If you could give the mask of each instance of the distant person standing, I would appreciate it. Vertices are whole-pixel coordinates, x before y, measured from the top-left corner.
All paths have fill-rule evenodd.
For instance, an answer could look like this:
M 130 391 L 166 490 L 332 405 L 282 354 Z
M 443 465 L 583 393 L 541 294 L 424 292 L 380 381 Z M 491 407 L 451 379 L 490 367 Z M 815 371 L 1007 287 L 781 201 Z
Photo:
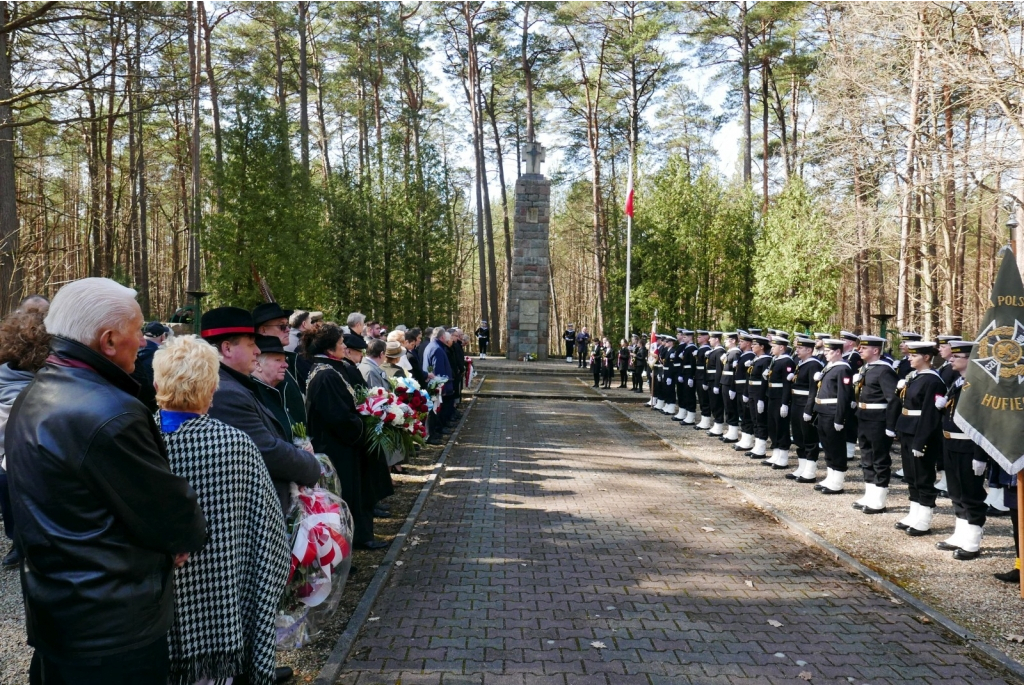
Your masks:
M 480 326 L 476 329 L 475 334 L 478 342 L 479 356 L 482 358 L 486 358 L 490 337 L 490 333 L 487 321 L 482 319 Z
M 566 362 L 571 363 L 572 361 L 576 338 L 576 333 L 574 328 L 574 324 L 570 323 L 563 335 L 563 339 L 565 344 Z
M 590 336 L 585 325 L 577 335 L 575 341 L 575 345 L 578 361 L 578 368 L 585 368 L 588 360 L 588 356 Z

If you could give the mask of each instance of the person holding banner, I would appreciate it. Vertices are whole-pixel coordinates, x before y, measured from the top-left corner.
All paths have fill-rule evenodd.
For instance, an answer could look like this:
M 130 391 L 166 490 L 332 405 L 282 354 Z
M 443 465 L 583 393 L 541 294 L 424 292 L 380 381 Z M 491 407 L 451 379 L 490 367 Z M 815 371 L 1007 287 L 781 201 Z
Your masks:
M 901 414 L 897 419 L 895 431 L 899 438 L 901 447 L 901 457 L 909 492 L 910 514 L 895 525 L 912 537 L 930 534 L 938 491 L 936 487 L 936 467 L 942 455 L 941 411 L 936 402 L 946 396 L 946 387 L 938 373 L 932 369 L 932 360 L 937 354 L 936 342 L 931 341 L 907 342 L 912 370 L 906 379 L 898 383 L 901 400 Z

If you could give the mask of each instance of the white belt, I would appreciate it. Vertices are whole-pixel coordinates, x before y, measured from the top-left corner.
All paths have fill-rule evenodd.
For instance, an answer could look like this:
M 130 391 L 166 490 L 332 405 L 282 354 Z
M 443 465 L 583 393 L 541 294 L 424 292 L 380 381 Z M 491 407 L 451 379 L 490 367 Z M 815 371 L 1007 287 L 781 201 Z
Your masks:
M 746 384 L 747 382 L 747 380 L 734 380 L 735 384 Z
M 728 371 L 724 370 L 720 373 L 722 373 L 722 375 L 732 375 L 735 373 L 732 371 Z
M 749 380 L 749 385 L 754 386 L 758 386 L 762 385 L 762 381 L 757 381 L 751 380 L 750 382 Z
M 780 388 L 784 387 L 785 383 L 769 383 L 769 388 Z
M 948 439 L 969 440 L 971 437 L 964 433 L 954 433 L 943 431 L 944 437 Z
M 921 416 L 923 410 L 914 410 L 902 409 L 902 415 L 907 416 Z
M 887 408 L 887 403 L 858 403 L 858 407 L 861 409 L 872 410 L 879 410 Z
M 692 369 L 694 368 L 693 365 L 684 365 L 683 368 L 688 369 Z
M 815 401 L 816 404 L 837 404 L 837 398 L 817 398 L 816 396 Z
M 809 390 L 793 389 L 791 394 L 805 396 L 809 395 Z

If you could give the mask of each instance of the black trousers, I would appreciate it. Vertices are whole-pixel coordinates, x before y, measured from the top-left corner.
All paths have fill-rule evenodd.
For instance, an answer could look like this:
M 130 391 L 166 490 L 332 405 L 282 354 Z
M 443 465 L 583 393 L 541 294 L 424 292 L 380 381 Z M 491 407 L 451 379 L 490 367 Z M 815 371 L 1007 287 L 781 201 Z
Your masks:
M 104 657 L 90 658 L 70 658 L 58 655 L 47 655 L 37 649 L 33 656 L 30 667 L 30 685 L 166 685 L 169 674 L 169 651 L 166 637 L 162 637 L 153 643 L 144 647 Z
M 845 431 L 836 431 L 834 426 L 835 416 L 831 414 L 820 414 L 816 417 L 818 440 L 824 452 L 825 462 L 827 467 L 840 472 L 847 472 L 848 464 L 846 446 Z
M 794 441 L 798 458 L 816 462 L 819 458 L 820 450 L 818 428 L 810 421 L 804 421 L 802 417 L 803 413 L 800 409 L 795 415 L 791 414 L 791 422 Z M 791 406 L 790 412 L 795 411 Z
M 861 456 L 860 463 L 866 484 L 872 484 L 884 488 L 888 488 L 890 484 L 892 460 L 890 450 L 894 439 L 887 436 L 885 432 L 885 420 L 865 420 L 859 421 L 858 432 L 858 441 Z
M 565 341 L 565 348 L 566 352 L 565 355 L 568 359 L 573 357 L 574 347 L 575 346 L 574 342 Z
M 736 389 L 737 394 L 736 401 L 740 425 L 741 433 L 753 434 L 754 430 L 754 422 L 751 412 L 756 410 L 748 399 L 745 403 L 743 398 L 747 396 L 748 388 L 745 382 L 743 383 L 738 383 Z
M 486 354 L 487 352 L 489 341 L 485 340 L 478 340 L 478 345 L 480 354 Z
M 664 402 L 667 405 L 675 403 L 675 385 L 669 374 L 668 370 L 661 370 L 660 397 Z
M 750 397 L 748 404 L 750 414 L 752 418 L 754 429 L 753 433 L 755 438 L 761 440 L 767 440 L 769 437 L 767 408 L 767 400 L 761 400 L 764 404 L 764 412 L 757 412 L 757 404 L 758 400 L 754 397 Z
M 625 387 L 627 381 L 628 371 L 627 367 L 624 366 L 619 368 L 620 382 L 620 387 Z
M 844 425 L 844 438 L 847 443 L 856 443 L 858 439 L 859 421 L 856 414 L 852 414 Z
M 709 403 L 711 412 L 715 423 L 725 423 L 725 396 L 721 395 L 723 391 L 720 386 L 716 386 L 709 384 Z M 714 392 L 717 387 L 718 393 Z
M 576 349 L 578 360 L 578 368 L 585 368 L 588 362 L 587 354 L 588 352 L 588 345 L 577 345 Z
M 781 417 L 780 410 L 784 402 L 782 398 L 768 398 L 766 402 L 766 408 L 769 438 L 771 439 L 773 449 L 777 449 L 788 450 L 791 446 L 790 423 L 790 417 Z
M 698 378 L 695 381 L 695 390 L 702 417 L 706 416 L 710 417 L 712 414 L 711 406 L 709 398 L 710 390 L 705 390 L 703 386 L 706 384 L 706 381 Z
M 726 386 L 720 389 L 723 397 L 725 421 L 728 426 L 739 426 L 739 411 L 737 406 L 737 402 L 739 395 L 736 391 L 735 386 Z M 732 392 L 737 396 L 734 398 L 730 398 L 729 393 Z
M 611 380 L 613 375 L 612 371 L 612 367 L 610 366 L 602 366 L 601 373 L 602 381 L 605 387 L 610 387 Z
M 913 435 L 901 434 L 900 439 L 902 464 L 904 472 L 904 481 L 908 487 L 909 500 L 923 506 L 934 508 L 938 492 L 935 487 L 936 473 L 936 467 L 942 457 L 942 438 L 940 432 L 937 438 L 933 437 L 925 446 L 923 457 L 915 457 L 910 446 L 913 439 Z
M 13 510 L 11 506 L 7 473 L 3 468 L 0 468 L 0 516 L 2 516 L 5 534 L 8 539 L 14 540 L 14 527 Z
M 643 368 L 641 367 L 635 366 L 632 372 L 632 386 L 634 390 L 643 390 Z
M 986 461 L 985 455 L 976 455 L 974 442 L 967 440 L 955 440 L 945 439 L 944 444 L 944 467 L 946 474 L 948 492 L 952 501 L 955 517 L 962 519 L 966 519 L 970 525 L 985 526 L 987 507 L 985 501 L 987 494 L 984 487 L 985 478 L 974 474 L 972 460 Z
M 594 383 L 594 387 L 598 387 L 601 382 L 601 368 L 599 364 L 593 364 L 591 370 L 593 375 Z

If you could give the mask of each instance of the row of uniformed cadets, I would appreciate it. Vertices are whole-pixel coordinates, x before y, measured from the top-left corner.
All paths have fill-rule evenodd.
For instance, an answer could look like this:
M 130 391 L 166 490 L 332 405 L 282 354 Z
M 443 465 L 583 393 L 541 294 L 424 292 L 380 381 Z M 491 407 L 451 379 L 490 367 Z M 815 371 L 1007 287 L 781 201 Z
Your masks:
M 727 332 L 678 328 L 676 336 L 658 334 L 648 353 L 648 370 L 652 395 L 648 405 L 697 430 L 704 431 L 775 470 L 790 470 L 790 449 L 794 446 L 798 465 L 785 478 L 801 484 L 812 484 L 824 496 L 845 493 L 847 469 L 858 445 L 866 492 L 852 506 L 868 515 L 886 512 L 892 471 L 891 447 L 898 439 L 903 470 L 895 474 L 906 481 L 910 502 L 909 513 L 895 527 L 911 536 L 930 535 L 939 491 L 951 497 L 956 518 L 954 534 L 936 545 L 960 560 L 977 558 L 987 515 L 1006 515 L 1002 491 L 994 477 L 986 498 L 985 477 L 990 461 L 954 423 L 953 417 L 974 343 L 952 335 L 937 336 L 936 341 L 923 341 L 918 333 L 901 332 L 903 357 L 897 361 L 885 352 L 885 338 L 842 331 L 837 339 L 826 333 L 789 335 L 776 329 Z M 826 477 L 818 482 L 818 459 L 823 453 Z M 1014 581 L 1017 571 L 999 578 Z

